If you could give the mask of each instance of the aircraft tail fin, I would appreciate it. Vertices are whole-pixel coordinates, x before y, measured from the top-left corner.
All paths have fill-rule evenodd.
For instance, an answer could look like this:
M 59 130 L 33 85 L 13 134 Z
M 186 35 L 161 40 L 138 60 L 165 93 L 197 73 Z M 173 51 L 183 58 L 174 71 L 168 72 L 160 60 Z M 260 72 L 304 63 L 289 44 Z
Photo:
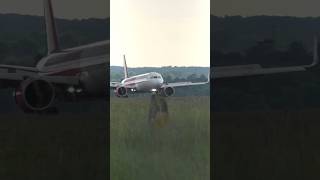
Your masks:
M 126 58 L 124 54 L 123 56 L 124 58 L 124 65 L 123 66 L 124 70 L 124 74 L 125 78 L 126 78 L 130 77 L 128 75 L 128 71 L 126 62 Z
M 44 6 L 44 13 L 46 29 L 47 41 L 47 46 L 48 54 L 50 54 L 54 52 L 59 50 L 59 46 L 57 32 L 56 27 L 53 10 L 51 0 L 43 0 Z

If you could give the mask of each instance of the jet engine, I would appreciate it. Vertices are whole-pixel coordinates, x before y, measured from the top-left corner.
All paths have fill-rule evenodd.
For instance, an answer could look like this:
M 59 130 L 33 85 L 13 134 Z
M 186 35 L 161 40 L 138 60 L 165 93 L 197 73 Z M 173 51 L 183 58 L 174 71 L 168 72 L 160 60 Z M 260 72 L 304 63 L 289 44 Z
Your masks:
M 119 97 L 127 97 L 127 89 L 124 87 L 117 87 L 115 91 L 116 96 Z
M 55 89 L 53 85 L 49 82 L 45 80 L 37 79 L 28 79 L 26 80 L 21 82 L 21 84 L 15 89 L 14 93 L 14 97 L 16 102 L 18 106 L 24 110 L 26 112 L 31 112 L 42 111 L 47 109 L 52 106 L 55 99 Z
M 172 96 L 174 93 L 175 92 L 173 87 L 165 87 L 161 89 L 160 94 L 160 95 L 165 97 Z

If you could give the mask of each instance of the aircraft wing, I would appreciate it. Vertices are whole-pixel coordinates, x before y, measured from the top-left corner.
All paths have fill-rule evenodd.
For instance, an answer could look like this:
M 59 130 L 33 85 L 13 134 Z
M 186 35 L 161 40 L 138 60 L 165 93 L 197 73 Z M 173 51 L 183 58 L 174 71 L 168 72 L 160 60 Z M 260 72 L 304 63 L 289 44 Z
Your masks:
M 171 87 L 183 87 L 188 86 L 201 85 L 208 84 L 208 82 L 177 82 L 175 83 L 167 83 L 161 86 L 163 87 L 160 88 Z
M 225 78 L 240 77 L 251 76 L 262 75 L 273 74 L 291 72 L 308 71 L 306 70 L 314 69 L 318 68 L 319 64 L 318 49 L 318 39 L 316 35 L 314 38 L 313 55 L 313 59 L 312 63 L 308 65 L 292 66 L 283 67 L 265 68 L 258 64 L 241 65 L 233 66 L 226 66 L 214 67 L 213 70 L 213 79 Z
M 111 89 L 115 89 L 122 83 L 118 82 L 110 82 L 110 87 Z
M 291 72 L 307 71 L 310 68 L 314 66 L 315 65 L 299 66 L 284 67 L 264 68 L 260 66 L 262 65 L 256 64 L 253 64 L 249 65 L 229 66 L 214 67 L 213 70 L 213 77 L 214 79 L 225 78 L 240 77 L 249 76 L 262 75 L 273 74 Z
M 0 80 L 17 80 L 17 81 L 25 79 L 23 78 L 25 77 L 32 77 L 37 75 L 37 69 L 33 67 L 16 66 L 10 65 L 0 65 Z
M 265 68 L 258 64 L 241 65 L 233 66 L 226 66 L 214 67 L 213 70 L 213 79 L 225 78 L 240 77 L 250 76 L 263 75 L 280 73 L 293 72 L 306 71 L 311 69 L 315 69 L 319 66 L 318 45 L 318 39 L 317 34 L 314 38 L 313 53 L 313 59 L 312 63 L 308 65 L 292 66 L 283 67 Z
M 120 86 L 121 86 L 121 83 L 119 82 L 110 82 L 110 87 L 111 89 L 115 89 Z M 133 89 L 136 87 L 132 86 L 129 85 L 130 86 L 126 85 L 128 86 L 123 86 L 127 89 Z
M 10 65 L 0 65 L 0 82 L 19 82 L 24 80 L 27 78 L 43 79 L 53 83 L 62 84 L 69 84 L 74 85 L 79 83 L 79 77 L 77 76 L 51 76 L 39 75 L 39 72 L 37 68 L 33 67 L 18 66 Z
M 230 78 L 241 77 L 252 76 L 263 75 L 274 74 L 291 72 L 295 72 L 306 71 L 313 68 L 319 66 L 317 60 L 312 63 L 312 64 L 308 65 L 296 66 L 283 67 L 265 68 L 258 64 L 241 65 L 231 66 L 226 66 L 214 67 L 213 69 L 213 73 L 209 73 L 207 82 L 195 82 L 197 83 L 190 82 L 186 82 L 168 83 L 163 85 L 162 88 L 165 87 L 180 87 L 187 86 L 200 85 L 207 84 L 211 78 L 216 79 Z M 210 75 L 213 74 L 213 76 Z

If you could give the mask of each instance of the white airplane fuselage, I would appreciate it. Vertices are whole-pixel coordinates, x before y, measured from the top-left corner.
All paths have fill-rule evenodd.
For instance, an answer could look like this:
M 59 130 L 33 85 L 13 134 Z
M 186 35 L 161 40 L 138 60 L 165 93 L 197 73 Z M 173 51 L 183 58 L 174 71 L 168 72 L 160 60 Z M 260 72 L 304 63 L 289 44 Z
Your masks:
M 39 70 L 39 75 L 44 76 L 54 76 L 58 75 L 65 76 L 79 76 L 81 85 L 82 85 L 86 92 L 92 95 L 101 95 L 105 94 L 105 83 L 107 80 L 106 74 L 110 55 L 109 51 L 110 45 L 109 41 L 102 41 L 74 48 L 66 49 L 59 52 L 54 53 L 40 60 L 37 65 L 37 69 Z
M 205 82 L 195 82 L 197 83 L 189 82 L 178 82 L 170 83 L 164 82 L 162 75 L 156 72 L 152 72 L 144 74 L 137 75 L 132 77 L 129 77 L 127 65 L 125 55 L 124 56 L 124 64 L 123 68 L 124 72 L 124 79 L 120 82 L 110 82 L 110 88 L 114 89 L 115 95 L 118 97 L 128 97 L 128 93 L 146 93 L 150 92 L 158 94 L 164 97 L 168 97 L 173 95 L 175 91 L 174 88 L 177 87 L 192 86 L 197 85 L 201 85 L 209 83 L 209 77 L 208 75 L 208 80 Z
M 157 91 L 163 85 L 164 81 L 162 76 L 161 75 L 161 74 L 154 72 L 150 72 L 152 73 L 148 73 L 130 77 L 131 78 L 127 78 L 121 81 L 121 84 L 125 87 L 129 87 L 131 88 L 133 92 L 148 92 Z

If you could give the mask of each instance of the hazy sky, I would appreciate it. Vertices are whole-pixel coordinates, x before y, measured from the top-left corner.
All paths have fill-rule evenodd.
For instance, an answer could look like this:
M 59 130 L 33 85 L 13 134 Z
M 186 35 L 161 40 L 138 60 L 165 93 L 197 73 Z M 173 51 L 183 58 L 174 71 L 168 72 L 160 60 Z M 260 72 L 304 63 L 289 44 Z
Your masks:
M 320 0 L 211 0 L 211 14 L 222 16 L 227 15 L 241 15 L 245 16 L 260 15 L 262 14 L 267 15 L 296 16 L 303 16 L 301 17 L 310 16 L 320 16 Z
M 57 17 L 72 19 L 77 18 L 85 18 L 92 17 L 105 18 L 109 16 L 109 0 L 52 0 L 54 10 Z M 0 13 L 13 13 L 33 15 L 43 15 L 43 0 L 0 0 Z
M 111 9 L 110 13 L 111 19 L 111 65 L 123 65 L 123 60 L 122 55 L 126 53 L 128 67 L 147 66 L 209 66 L 210 62 L 210 29 L 209 25 L 210 19 L 210 0 L 111 0 L 110 5 Z

